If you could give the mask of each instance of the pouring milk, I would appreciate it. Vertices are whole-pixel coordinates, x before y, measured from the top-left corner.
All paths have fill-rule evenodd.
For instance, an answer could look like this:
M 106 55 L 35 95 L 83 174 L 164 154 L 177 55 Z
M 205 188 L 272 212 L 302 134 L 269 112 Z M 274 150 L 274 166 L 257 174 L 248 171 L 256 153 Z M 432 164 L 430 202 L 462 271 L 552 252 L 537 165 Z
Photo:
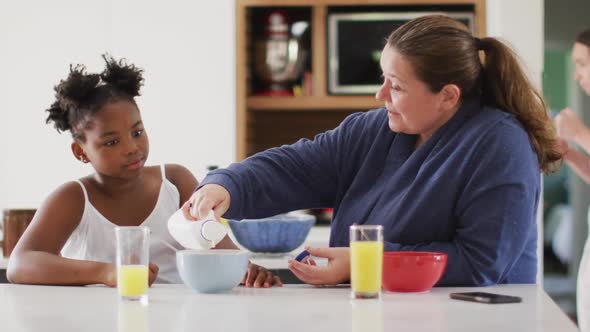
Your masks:
M 179 243 L 186 248 L 191 249 L 210 249 L 216 246 L 227 234 L 227 230 L 225 226 L 216 220 L 212 209 L 204 219 L 196 221 L 187 220 L 183 215 L 182 210 L 178 210 L 168 219 L 168 229 L 172 237 Z

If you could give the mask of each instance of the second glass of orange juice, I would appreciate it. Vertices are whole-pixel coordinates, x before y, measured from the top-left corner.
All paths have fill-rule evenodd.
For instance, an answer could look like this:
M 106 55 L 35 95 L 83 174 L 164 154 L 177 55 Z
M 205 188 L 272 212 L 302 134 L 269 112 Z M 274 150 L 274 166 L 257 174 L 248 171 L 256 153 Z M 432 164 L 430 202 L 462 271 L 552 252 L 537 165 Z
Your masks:
M 351 277 L 351 297 L 356 299 L 361 298 L 379 298 L 381 293 L 382 281 L 383 255 L 383 227 L 380 225 L 352 225 L 350 228 L 350 255 Z
M 138 300 L 143 302 L 147 302 L 148 281 L 149 273 L 149 229 L 144 226 L 131 226 L 127 227 L 116 227 L 117 251 L 117 256 L 116 260 L 117 266 L 117 287 L 120 298 L 127 300 Z

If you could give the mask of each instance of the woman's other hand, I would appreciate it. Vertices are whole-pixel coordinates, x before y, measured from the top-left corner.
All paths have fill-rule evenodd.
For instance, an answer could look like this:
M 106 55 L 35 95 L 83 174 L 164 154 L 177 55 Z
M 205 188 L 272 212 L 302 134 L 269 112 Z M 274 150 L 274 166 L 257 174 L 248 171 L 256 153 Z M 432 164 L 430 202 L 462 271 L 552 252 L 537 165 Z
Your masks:
M 327 266 L 318 266 L 314 264 L 308 264 L 289 259 L 289 268 L 298 278 L 306 283 L 314 285 L 335 285 L 349 280 L 350 276 L 350 252 L 348 247 L 339 247 L 337 248 L 305 248 L 311 255 L 317 257 L 327 258 L 328 262 Z
M 555 123 L 558 135 L 562 138 L 568 141 L 576 141 L 576 139 L 583 130 L 584 129 L 584 125 L 577 114 L 570 109 L 566 108 L 559 113 L 555 118 Z
M 216 184 L 207 184 L 192 194 L 189 200 L 183 204 L 182 208 L 184 217 L 190 220 L 200 220 L 206 217 L 209 213 L 209 211 L 213 210 L 217 221 L 229 209 L 230 203 L 230 193 L 223 187 Z
M 282 286 L 282 282 L 279 277 L 275 275 L 269 271 L 265 268 L 255 264 L 249 262 L 248 270 L 243 279 L 241 283 L 248 287 L 260 288 L 261 287 L 267 288 L 275 285 L 280 287 Z

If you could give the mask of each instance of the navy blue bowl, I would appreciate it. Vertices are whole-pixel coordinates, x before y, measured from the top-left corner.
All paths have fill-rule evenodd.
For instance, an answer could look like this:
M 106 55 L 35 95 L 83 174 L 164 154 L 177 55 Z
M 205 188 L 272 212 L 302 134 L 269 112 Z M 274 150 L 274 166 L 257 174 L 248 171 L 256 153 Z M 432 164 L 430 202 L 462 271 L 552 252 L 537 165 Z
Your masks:
M 283 253 L 290 252 L 302 245 L 315 221 L 315 216 L 309 215 L 278 215 L 276 216 L 260 219 L 245 219 L 240 221 L 232 220 L 228 221 L 229 225 L 234 236 L 240 245 L 253 252 L 276 253 Z

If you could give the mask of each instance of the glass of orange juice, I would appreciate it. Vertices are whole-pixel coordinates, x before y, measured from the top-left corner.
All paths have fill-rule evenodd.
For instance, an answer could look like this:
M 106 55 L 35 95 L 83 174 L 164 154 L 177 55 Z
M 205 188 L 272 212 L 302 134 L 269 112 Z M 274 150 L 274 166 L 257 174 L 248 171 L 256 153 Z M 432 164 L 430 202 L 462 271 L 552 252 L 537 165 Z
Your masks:
M 380 225 L 352 225 L 350 228 L 350 255 L 351 277 L 351 297 L 355 299 L 375 298 L 379 298 L 381 293 L 382 281 L 383 255 L 384 248 L 383 243 L 383 227 Z
M 120 299 L 138 301 L 147 303 L 148 278 L 149 274 L 149 229 L 144 226 L 126 226 L 115 228 L 116 235 L 117 249 L 116 261 L 117 267 L 117 286 Z

